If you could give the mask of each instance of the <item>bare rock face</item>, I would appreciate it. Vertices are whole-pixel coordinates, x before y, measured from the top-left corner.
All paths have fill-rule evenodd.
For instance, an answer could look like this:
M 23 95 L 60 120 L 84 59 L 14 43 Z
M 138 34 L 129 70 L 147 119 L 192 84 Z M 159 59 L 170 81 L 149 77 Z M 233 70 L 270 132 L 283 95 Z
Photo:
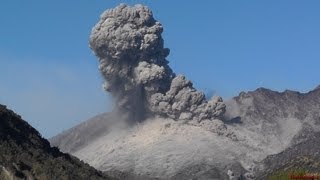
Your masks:
M 200 121 L 206 119 L 216 119 L 221 117 L 225 111 L 225 106 L 222 101 L 221 97 L 216 97 L 209 101 L 206 101 L 205 95 L 194 88 L 191 81 L 187 80 L 183 75 L 176 76 L 170 68 L 166 59 L 169 53 L 169 49 L 164 47 L 164 42 L 161 35 L 163 28 L 161 24 L 153 18 L 152 13 L 146 6 L 138 5 L 131 7 L 123 4 L 113 9 L 103 12 L 99 21 L 93 29 L 90 38 L 90 47 L 99 59 L 99 68 L 106 81 L 104 87 L 108 91 L 115 97 L 118 109 L 124 113 L 128 113 L 128 117 L 133 121 L 143 119 L 149 116 L 155 116 L 168 117 L 177 120 L 195 120 Z
M 238 96 L 226 102 L 227 107 L 227 111 L 225 115 L 225 123 L 230 124 L 229 128 L 242 133 L 249 131 L 253 137 L 264 137 L 260 144 L 265 144 L 273 151 L 264 159 L 255 165 L 254 171 L 257 179 L 265 179 L 280 172 L 288 172 L 302 168 L 310 172 L 316 172 L 316 169 L 319 169 L 319 156 L 320 152 L 319 148 L 320 144 L 318 138 L 320 131 L 320 90 L 318 87 L 307 93 L 302 93 L 289 90 L 282 92 L 278 92 L 263 88 L 260 88 L 255 91 L 249 92 L 243 92 Z
M 306 140 L 316 132 L 320 131 L 320 89 L 316 88 L 308 93 L 303 93 L 287 90 L 283 92 L 278 92 L 263 88 L 260 88 L 255 91 L 245 93 L 245 92 L 240 93 L 240 95 L 226 102 L 227 106 L 227 112 L 224 118 L 229 120 L 224 122 L 236 126 L 251 129 L 259 134 L 265 135 L 267 137 L 273 134 L 279 136 L 275 139 L 280 139 L 279 143 L 288 145 L 291 144 L 296 144 L 305 140 Z M 273 141 L 271 138 L 269 142 Z
M 294 170 L 304 170 L 310 173 L 318 173 L 320 168 L 320 138 L 319 140 L 320 133 L 319 132 L 309 135 L 309 139 L 306 140 L 292 146 L 280 153 L 279 154 L 271 155 L 266 158 L 262 161 L 260 165 L 255 168 L 256 174 L 259 179 L 265 179 L 270 176 L 279 174 L 281 172 L 285 172 L 289 173 Z

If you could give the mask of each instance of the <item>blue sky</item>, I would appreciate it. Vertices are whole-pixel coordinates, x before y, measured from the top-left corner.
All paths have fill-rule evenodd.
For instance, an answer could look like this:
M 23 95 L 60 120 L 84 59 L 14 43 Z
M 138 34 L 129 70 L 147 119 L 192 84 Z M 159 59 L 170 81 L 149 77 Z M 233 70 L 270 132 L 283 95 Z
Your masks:
M 88 1 L 62 0 L 49 1 L 37 0 L 20 1 L 16 0 L 5 0 L 0 2 L 0 103 L 5 104 L 18 113 L 46 137 L 50 137 L 87 119 L 99 113 L 110 110 L 111 106 L 111 98 L 101 88 L 102 80 L 97 68 L 97 61 L 88 47 L 88 38 L 92 27 L 98 20 L 99 16 L 104 10 L 115 6 L 122 2 L 129 4 L 143 3 L 153 10 L 154 16 L 164 25 L 164 32 L 165 46 L 172 49 L 168 59 L 175 72 L 184 74 L 193 81 L 195 86 L 209 94 L 217 94 L 227 99 L 238 94 L 242 91 L 253 90 L 261 86 L 280 91 L 289 89 L 307 92 L 320 84 L 320 1 L 314 0 L 303 1 L 299 0 L 241 1 L 227 1 L 209 0 L 205 1 L 133 0 L 129 1 L 109 0 L 92 0 Z

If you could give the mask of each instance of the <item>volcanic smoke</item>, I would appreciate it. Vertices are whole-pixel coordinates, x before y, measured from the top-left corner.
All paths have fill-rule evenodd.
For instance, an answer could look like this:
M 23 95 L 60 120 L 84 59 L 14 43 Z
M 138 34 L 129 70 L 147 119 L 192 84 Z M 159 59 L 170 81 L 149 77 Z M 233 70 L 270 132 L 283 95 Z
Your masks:
M 197 91 L 193 86 L 192 82 L 188 80 L 182 75 L 176 75 L 169 66 L 166 58 L 169 53 L 169 49 L 164 47 L 164 41 L 161 35 L 163 28 L 161 24 L 153 18 L 152 12 L 146 7 L 141 5 L 137 5 L 132 7 L 122 4 L 114 9 L 108 10 L 101 15 L 100 20 L 93 29 L 90 38 L 90 47 L 99 59 L 99 68 L 105 80 L 104 88 L 112 94 L 116 101 L 116 105 L 119 110 L 124 113 L 128 113 L 128 117 L 138 121 L 151 116 L 157 116 L 179 120 L 193 120 L 199 122 L 203 120 L 218 119 L 225 113 L 225 105 L 220 97 L 213 97 L 211 100 L 207 101 L 203 92 Z

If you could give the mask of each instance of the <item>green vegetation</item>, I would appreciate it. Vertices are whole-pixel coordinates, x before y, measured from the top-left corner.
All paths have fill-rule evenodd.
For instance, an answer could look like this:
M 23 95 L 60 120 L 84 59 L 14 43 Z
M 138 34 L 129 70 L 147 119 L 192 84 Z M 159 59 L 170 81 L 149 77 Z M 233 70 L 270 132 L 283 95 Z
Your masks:
M 313 174 L 318 174 L 317 178 L 320 172 L 320 161 L 316 159 L 311 158 L 308 156 L 298 156 L 283 164 L 285 165 L 282 166 L 282 167 L 276 170 L 271 173 L 270 174 L 267 179 L 270 180 L 281 180 L 298 179 L 298 177 L 306 176 L 310 176 Z M 294 176 L 295 178 L 291 177 Z M 304 178 L 299 178 L 302 179 Z
M 277 171 L 268 177 L 268 180 L 291 180 L 293 179 L 289 177 L 291 176 L 300 176 L 300 177 L 305 175 L 308 174 L 308 171 L 304 169 L 301 168 L 301 169 L 282 170 Z

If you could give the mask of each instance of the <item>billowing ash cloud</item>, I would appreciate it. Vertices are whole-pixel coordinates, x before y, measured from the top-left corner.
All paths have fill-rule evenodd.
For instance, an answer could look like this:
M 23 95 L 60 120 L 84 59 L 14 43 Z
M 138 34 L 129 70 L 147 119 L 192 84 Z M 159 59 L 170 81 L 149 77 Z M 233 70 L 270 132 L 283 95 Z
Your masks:
M 90 46 L 98 58 L 100 63 L 99 68 L 106 81 L 104 87 L 108 91 L 112 93 L 116 100 L 118 108 L 124 112 L 129 112 L 129 116 L 133 119 L 139 120 L 149 116 L 155 116 L 169 117 L 178 120 L 192 120 L 201 121 L 205 119 L 214 119 L 219 118 L 225 113 L 225 105 L 220 97 L 215 97 L 208 101 L 205 100 L 205 95 L 194 88 L 192 82 L 188 80 L 182 75 L 175 75 L 172 70 L 168 65 L 166 58 L 169 53 L 169 49 L 164 47 L 164 43 L 161 35 L 163 28 L 161 24 L 153 18 L 152 12 L 146 7 L 141 5 L 137 5 L 132 7 L 122 4 L 113 9 L 105 11 L 101 16 L 100 20 L 93 29 L 90 38 Z

